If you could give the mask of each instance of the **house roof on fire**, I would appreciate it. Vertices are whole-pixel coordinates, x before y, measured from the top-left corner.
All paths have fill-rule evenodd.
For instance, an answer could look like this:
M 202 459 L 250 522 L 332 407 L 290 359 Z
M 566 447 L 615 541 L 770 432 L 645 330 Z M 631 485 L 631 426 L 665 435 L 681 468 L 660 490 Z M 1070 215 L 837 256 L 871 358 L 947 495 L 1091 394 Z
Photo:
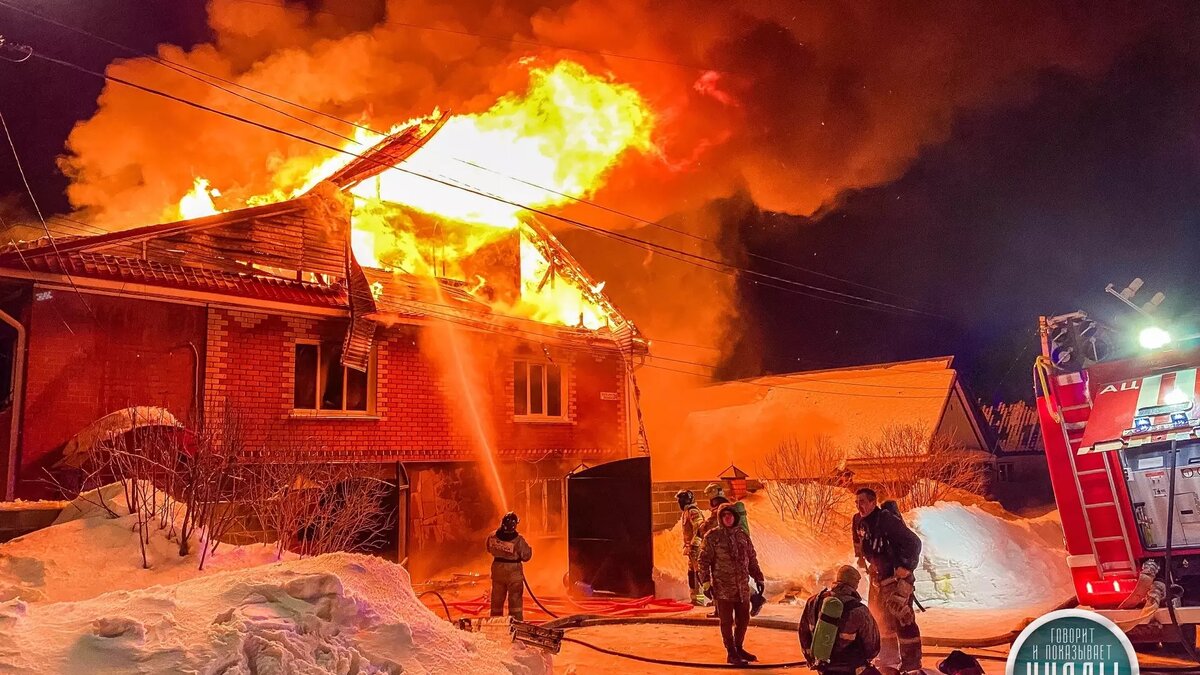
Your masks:
M 182 292 L 209 302 L 352 316 L 367 345 L 374 330 L 362 322 L 443 318 L 486 329 L 518 324 L 523 335 L 531 331 L 550 339 L 576 336 L 613 340 L 625 349 L 637 338 L 636 328 L 624 319 L 554 236 L 534 220 L 525 224 L 521 231 L 561 275 L 595 293 L 614 323 L 598 331 L 542 324 L 498 313 L 486 302 L 475 298 L 461 281 L 431 278 L 361 267 L 349 245 L 351 221 L 346 199 L 338 193 L 403 161 L 443 126 L 446 114 L 396 132 L 298 198 L 191 219 L 99 234 L 10 243 L 0 248 L 0 276 L 32 279 L 48 286 L 116 288 L 124 295 L 173 296 Z
M 754 476 L 763 475 L 765 457 L 783 443 L 793 439 L 802 446 L 825 436 L 847 456 L 847 465 L 854 463 L 858 441 L 877 437 L 889 425 L 917 424 L 929 430 L 949 434 L 970 450 L 988 450 L 991 444 L 952 366 L 952 356 L 929 359 L 770 376 L 712 385 L 684 395 L 685 417 L 677 435 L 654 449 L 654 480 L 698 480 L 717 476 L 722 469 L 734 463 Z

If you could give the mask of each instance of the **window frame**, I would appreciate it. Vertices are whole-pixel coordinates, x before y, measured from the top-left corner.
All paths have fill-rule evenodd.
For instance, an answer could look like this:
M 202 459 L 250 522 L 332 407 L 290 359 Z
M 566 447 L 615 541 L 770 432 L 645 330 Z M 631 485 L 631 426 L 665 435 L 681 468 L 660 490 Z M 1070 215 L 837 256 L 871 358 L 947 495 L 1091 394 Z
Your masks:
M 997 482 L 1013 482 L 1014 462 L 999 462 L 997 465 Z
M 569 370 L 565 365 L 544 359 L 537 359 L 514 357 L 512 361 L 512 378 L 513 396 L 511 400 L 513 407 L 512 412 L 514 421 L 532 423 L 558 424 L 570 422 L 568 394 L 569 390 L 568 382 Z M 545 412 L 548 407 L 550 387 L 548 373 L 549 365 L 559 369 L 559 396 L 560 414 L 550 415 Z M 533 366 L 542 367 L 541 386 L 542 413 L 532 413 L 528 412 L 532 407 L 532 393 L 530 372 Z M 518 364 L 525 364 L 525 413 L 518 413 L 516 407 L 517 385 L 516 368 Z
M 341 364 L 342 380 L 342 407 L 335 409 L 321 407 L 326 376 L 322 360 L 324 347 L 332 343 L 314 339 L 305 338 L 293 340 L 292 349 L 293 392 L 291 416 L 296 417 L 321 418 L 357 418 L 378 419 L 376 405 L 377 375 L 378 367 L 376 346 L 372 345 L 368 360 L 366 389 L 367 401 L 365 410 L 349 410 L 345 408 L 348 389 L 349 368 Z M 301 345 L 315 346 L 317 353 L 317 361 L 314 397 L 314 408 L 295 408 L 295 379 L 297 375 L 296 347 Z
M 540 536 L 553 536 L 565 534 L 567 525 L 566 481 L 565 477 L 522 478 L 516 481 L 517 490 L 516 495 L 517 506 L 521 511 L 526 534 Z M 552 483 L 556 484 L 558 495 L 557 504 L 553 506 L 548 486 Z M 549 523 L 553 520 L 557 527 L 551 528 Z M 551 513 L 556 514 L 552 520 Z

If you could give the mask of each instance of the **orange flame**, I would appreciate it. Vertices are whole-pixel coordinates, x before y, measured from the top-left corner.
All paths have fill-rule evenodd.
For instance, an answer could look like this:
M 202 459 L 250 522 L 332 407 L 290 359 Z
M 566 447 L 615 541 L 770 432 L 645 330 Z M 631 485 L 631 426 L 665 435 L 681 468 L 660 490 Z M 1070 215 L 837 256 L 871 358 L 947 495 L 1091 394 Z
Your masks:
M 192 190 L 187 193 L 180 201 L 177 208 L 178 216 L 182 219 L 187 220 L 216 214 L 220 212 L 214 204 L 213 197 L 220 197 L 220 192 L 214 188 L 211 188 L 208 180 L 197 176 L 194 181 Z
M 637 90 L 587 71 L 579 64 L 563 60 L 550 68 L 532 68 L 527 92 L 507 94 L 484 113 L 452 116 L 439 131 L 397 168 L 389 169 L 352 187 L 352 251 L 364 266 L 467 280 L 460 264 L 476 250 L 507 235 L 528 216 L 526 208 L 547 209 L 593 195 L 626 151 L 651 152 L 654 117 Z M 575 281 L 555 275 L 550 262 L 522 236 L 520 242 L 520 301 L 510 309 L 541 321 L 596 329 L 608 323 L 604 310 L 591 300 L 600 288 L 584 289 Z M 252 205 L 296 197 L 353 160 L 352 155 L 340 154 L 318 162 L 302 158 L 283 165 L 275 175 L 276 190 L 248 201 Z M 206 181 L 200 178 L 178 206 L 185 218 L 217 213 Z M 386 137 L 362 130 L 344 147 L 356 155 L 363 154 Z M 419 221 L 451 223 L 455 237 L 440 231 L 438 242 L 431 241 Z M 392 128 L 395 132 L 419 120 Z

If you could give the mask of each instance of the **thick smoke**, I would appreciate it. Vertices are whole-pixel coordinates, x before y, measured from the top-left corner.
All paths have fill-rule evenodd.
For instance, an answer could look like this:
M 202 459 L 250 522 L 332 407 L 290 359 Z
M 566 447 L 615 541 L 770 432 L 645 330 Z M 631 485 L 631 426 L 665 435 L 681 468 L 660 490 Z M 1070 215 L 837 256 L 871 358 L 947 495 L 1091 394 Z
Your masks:
M 1086 75 L 1103 70 L 1117 50 L 1139 35 L 1146 19 L 1133 3 L 1076 1 L 995 3 L 988 0 L 928 0 L 920 2 L 693 0 L 500 0 L 481 2 L 418 0 L 356 1 L 209 0 L 213 41 L 188 50 L 163 44 L 160 56 L 376 129 L 447 107 L 459 113 L 485 110 L 503 94 L 525 87 L 529 66 L 570 59 L 636 87 L 658 115 L 654 153 L 626 157 L 594 200 L 649 221 L 688 212 L 676 225 L 718 239 L 721 225 L 705 214 L 705 205 L 716 198 L 742 192 L 764 209 L 809 215 L 847 189 L 885 182 L 901 173 L 922 147 L 943 139 L 958 111 L 1025 97 L 1042 70 L 1055 67 Z M 225 196 L 216 205 L 228 208 L 277 186 L 278 172 L 315 153 L 313 147 L 110 83 L 101 96 L 97 115 L 74 128 L 61 164 L 72 180 L 68 196 L 87 218 L 106 227 L 123 227 L 158 221 L 202 175 Z M 733 280 L 671 262 L 625 250 L 626 264 L 595 272 L 614 290 L 643 275 L 655 294 L 628 303 L 631 316 L 659 339 L 723 347 L 736 337 Z M 343 139 L 267 110 L 142 58 L 110 65 L 109 73 L 335 145 Z M 579 204 L 568 214 L 604 228 L 628 228 L 644 224 Z M 354 128 L 292 108 L 295 115 L 348 136 Z M 696 242 L 666 234 L 661 241 L 696 251 Z M 683 352 L 683 359 L 716 362 L 718 356 Z M 708 254 L 737 256 L 737 243 Z

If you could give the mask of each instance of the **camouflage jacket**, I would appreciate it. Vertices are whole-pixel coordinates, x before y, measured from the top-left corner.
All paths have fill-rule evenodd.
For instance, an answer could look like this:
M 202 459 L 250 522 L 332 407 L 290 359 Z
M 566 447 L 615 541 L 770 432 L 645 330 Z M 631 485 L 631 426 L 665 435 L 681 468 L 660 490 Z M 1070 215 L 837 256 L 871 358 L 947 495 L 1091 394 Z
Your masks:
M 711 583 L 711 597 L 717 600 L 734 601 L 746 601 L 750 600 L 749 577 L 761 583 L 764 579 L 753 544 L 748 533 L 736 523 L 731 527 L 720 526 L 706 533 L 701 550 L 698 574 L 701 583 Z M 732 504 L 721 506 L 719 513 L 728 509 L 737 513 Z

